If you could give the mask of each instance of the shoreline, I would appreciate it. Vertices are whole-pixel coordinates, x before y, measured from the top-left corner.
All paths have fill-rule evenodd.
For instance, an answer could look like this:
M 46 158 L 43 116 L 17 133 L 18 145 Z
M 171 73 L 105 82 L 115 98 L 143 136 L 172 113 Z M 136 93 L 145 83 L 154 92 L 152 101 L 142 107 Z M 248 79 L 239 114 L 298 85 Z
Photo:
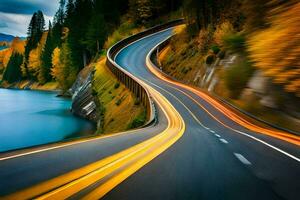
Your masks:
M 54 81 L 45 83 L 44 85 L 40 85 L 38 82 L 34 82 L 29 80 L 25 80 L 14 83 L 11 83 L 3 82 L 0 84 L 0 88 L 7 89 L 27 90 L 45 91 L 61 92 L 60 88 L 59 90 L 58 87 L 58 83 Z
M 75 119 L 80 120 L 86 121 L 86 123 L 88 123 L 91 128 L 86 129 L 85 130 L 84 125 L 82 130 L 77 130 L 67 135 L 66 135 L 61 139 L 56 141 L 44 143 L 45 144 L 36 144 L 38 145 L 33 144 L 29 146 L 16 148 L 3 151 L 0 151 L 0 155 L 8 153 L 14 152 L 41 147 L 49 145 L 53 145 L 59 143 L 64 143 L 72 141 L 80 140 L 80 139 L 92 137 L 97 135 L 97 124 L 91 120 L 82 117 L 73 112 L 71 106 L 68 107 L 66 107 L 67 117 L 71 117 Z M 73 101 L 71 97 L 61 96 L 58 95 L 59 90 L 55 90 L 35 89 L 24 89 L 8 87 L 7 88 L 3 87 L 0 87 L 0 90 L 9 90 L 12 92 L 27 91 L 25 92 L 30 91 L 39 93 L 43 93 L 46 95 L 50 95 L 54 97 L 55 98 L 60 98 L 70 102 L 71 105 Z

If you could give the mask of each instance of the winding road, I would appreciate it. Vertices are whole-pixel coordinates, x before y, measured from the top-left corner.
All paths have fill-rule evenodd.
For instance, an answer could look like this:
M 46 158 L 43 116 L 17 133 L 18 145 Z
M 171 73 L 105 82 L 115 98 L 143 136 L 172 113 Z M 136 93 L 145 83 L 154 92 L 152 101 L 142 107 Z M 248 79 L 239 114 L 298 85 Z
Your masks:
M 98 138 L 92 138 L 45 148 L 38 148 L 33 151 L 25 152 L 0 158 L 0 194 L 5 199 L 22 199 L 39 197 L 41 199 L 96 199 L 100 197 L 106 199 L 234 199 L 299 199 L 300 183 L 300 150 L 299 145 L 283 139 L 286 136 L 277 135 L 277 131 L 258 127 L 239 118 L 206 94 L 163 77 L 149 60 L 149 53 L 160 43 L 173 34 L 171 28 L 137 40 L 119 51 L 115 59 L 116 63 L 141 81 L 148 89 L 154 100 L 157 110 L 158 122 L 150 127 Z

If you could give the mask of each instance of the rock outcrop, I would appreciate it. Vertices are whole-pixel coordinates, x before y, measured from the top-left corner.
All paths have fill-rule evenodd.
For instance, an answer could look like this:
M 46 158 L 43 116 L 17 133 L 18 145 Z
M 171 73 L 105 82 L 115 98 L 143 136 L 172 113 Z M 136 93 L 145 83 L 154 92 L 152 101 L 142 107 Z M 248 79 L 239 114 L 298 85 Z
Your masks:
M 72 95 L 72 111 L 74 114 L 94 122 L 97 123 L 99 120 L 96 101 L 93 95 L 92 81 L 93 81 L 94 70 L 90 69 L 85 69 L 83 70 L 88 70 L 88 72 L 82 72 L 78 75 L 77 79 L 70 90 L 70 91 Z

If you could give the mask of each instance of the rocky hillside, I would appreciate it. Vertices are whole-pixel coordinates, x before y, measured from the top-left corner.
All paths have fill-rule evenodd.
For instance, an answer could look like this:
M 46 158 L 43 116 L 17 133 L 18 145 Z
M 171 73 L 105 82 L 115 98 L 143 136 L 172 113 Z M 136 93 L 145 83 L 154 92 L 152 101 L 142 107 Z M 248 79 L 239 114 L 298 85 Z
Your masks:
M 300 131 L 300 109 L 298 105 L 300 101 L 299 66 L 299 28 L 299 12 L 300 4 L 295 2 L 277 4 L 270 7 L 262 3 L 258 7 L 250 3 L 237 1 L 227 8 L 230 16 L 224 16 L 218 21 L 212 21 L 197 31 L 193 22 L 188 22 L 186 26 L 175 29 L 176 34 L 170 41 L 169 45 L 161 51 L 159 60 L 163 70 L 170 75 L 181 81 L 204 89 L 211 93 L 220 97 L 252 115 L 276 125 L 296 131 Z M 234 7 L 239 3 L 242 9 L 237 11 Z M 262 10 L 259 16 L 254 15 L 258 9 Z M 241 20 L 242 16 L 247 18 Z M 264 19 L 262 22 L 258 18 Z

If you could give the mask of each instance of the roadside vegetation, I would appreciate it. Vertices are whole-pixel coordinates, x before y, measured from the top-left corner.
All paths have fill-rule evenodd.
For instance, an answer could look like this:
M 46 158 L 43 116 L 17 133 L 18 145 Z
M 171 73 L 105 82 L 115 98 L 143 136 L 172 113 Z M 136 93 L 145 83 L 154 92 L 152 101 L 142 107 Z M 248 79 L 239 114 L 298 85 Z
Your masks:
M 266 0 L 261 1 L 245 0 L 216 0 L 210 1 L 184 0 L 182 12 L 188 24 L 175 30 L 176 34 L 171 40 L 169 45 L 160 53 L 159 58 L 163 70 L 180 81 L 205 89 L 209 92 L 225 99 L 246 111 L 272 123 L 298 131 L 300 130 L 299 115 L 300 90 L 299 41 L 300 3 L 295 0 L 288 1 Z
M 109 70 L 105 64 L 105 58 L 101 57 L 98 61 L 93 64 L 95 68 L 95 72 L 93 86 L 93 90 L 95 94 L 98 99 L 100 106 L 100 110 L 102 117 L 102 121 L 101 128 L 97 131 L 100 133 L 113 133 L 122 131 L 133 128 L 136 128 L 144 124 L 146 119 L 145 117 L 141 117 L 145 111 L 145 108 L 140 104 L 136 104 L 136 98 L 123 84 L 119 83 L 115 77 Z
M 25 89 L 60 90 L 66 94 L 75 81 L 80 71 L 88 71 L 92 71 L 91 67 L 96 69 L 93 85 L 93 95 L 97 97 L 100 109 L 101 119 L 101 126 L 98 131 L 100 133 L 108 133 L 122 131 L 128 129 L 136 128 L 144 124 L 146 119 L 145 112 L 145 108 L 137 100 L 110 72 L 105 65 L 105 57 L 107 49 L 114 44 L 124 38 L 139 32 L 152 25 L 169 20 L 168 14 L 179 8 L 180 0 L 112 0 L 108 1 L 104 0 L 60 0 L 58 9 L 52 22 L 46 22 L 42 11 L 36 11 L 32 16 L 28 29 L 26 42 L 17 38 L 13 41 L 10 48 L 0 52 L 0 62 L 1 86 Z
M 74 82 L 79 72 L 86 66 L 100 66 L 109 47 L 124 38 L 143 30 L 148 27 L 177 18 L 184 17 L 188 25 L 176 28 L 177 35 L 171 39 L 170 44 L 160 53 L 160 62 L 165 72 L 182 81 L 205 89 L 258 116 L 273 122 L 295 120 L 285 120 L 287 115 L 293 119 L 299 118 L 300 79 L 299 68 L 299 13 L 300 3 L 296 0 L 287 1 L 271 0 L 205 0 L 201 1 L 193 0 L 109 0 L 60 0 L 58 9 L 52 22 L 45 22 L 42 11 L 35 11 L 29 24 L 26 42 L 15 37 L 8 49 L 0 51 L 0 75 L 2 87 L 10 87 L 44 89 L 57 89 L 67 92 Z M 135 105 L 135 101 L 129 94 L 120 96 L 108 94 L 121 90 L 123 84 L 114 83 L 113 90 L 103 93 L 114 96 L 110 103 L 106 103 L 105 113 L 120 108 L 127 102 L 131 110 Z M 136 127 L 143 119 L 143 111 L 132 114 L 131 122 L 125 123 L 122 129 Z M 104 129 L 109 130 L 107 124 L 113 124 L 116 119 L 113 115 L 107 114 Z M 99 90 L 103 86 L 95 86 L 95 93 L 99 97 L 106 98 Z M 108 70 L 104 70 L 102 76 L 114 77 L 105 74 Z M 257 80 L 265 83 L 254 84 Z M 256 87 L 263 84 L 263 88 Z

